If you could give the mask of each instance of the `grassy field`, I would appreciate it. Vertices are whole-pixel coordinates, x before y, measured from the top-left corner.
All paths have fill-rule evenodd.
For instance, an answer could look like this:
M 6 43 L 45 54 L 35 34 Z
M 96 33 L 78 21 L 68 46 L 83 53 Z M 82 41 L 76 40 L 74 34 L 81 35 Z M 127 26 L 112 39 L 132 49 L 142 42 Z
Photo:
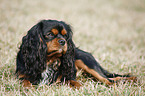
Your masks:
M 0 96 L 7 95 L 9 96 L 20 95 L 26 96 L 25 95 L 47 96 L 62 95 L 60 96 L 69 95 L 73 96 L 76 95 L 85 96 L 83 95 L 91 96 L 95 95 L 102 96 L 145 96 L 145 0 L 0 0 Z M 123 74 L 130 73 L 138 77 L 139 82 L 135 83 L 128 83 L 123 84 L 120 82 L 118 86 L 114 85 L 109 87 L 94 81 L 89 78 L 84 78 L 79 72 L 78 77 L 78 81 L 82 83 L 83 87 L 78 90 L 70 88 L 66 85 L 56 85 L 48 86 L 46 85 L 36 86 L 36 88 L 27 89 L 23 88 L 19 82 L 15 77 L 16 62 L 15 61 L 19 46 L 20 46 L 22 38 L 32 26 L 42 19 L 53 19 L 62 20 L 72 25 L 74 34 L 73 37 L 75 44 L 80 48 L 93 54 L 103 67 L 111 72 L 119 73 Z

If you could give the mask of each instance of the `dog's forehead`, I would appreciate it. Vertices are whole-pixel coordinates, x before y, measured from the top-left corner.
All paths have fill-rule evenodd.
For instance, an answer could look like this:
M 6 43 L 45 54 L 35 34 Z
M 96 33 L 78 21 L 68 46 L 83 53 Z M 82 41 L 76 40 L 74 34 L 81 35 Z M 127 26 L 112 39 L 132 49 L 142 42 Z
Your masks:
M 59 24 L 53 23 L 49 24 L 44 24 L 43 28 L 44 34 L 48 34 L 46 33 L 51 32 L 57 33 L 61 32 L 62 36 L 63 35 L 67 33 L 63 25 L 58 23 Z
M 58 29 L 63 28 L 63 25 L 58 23 L 44 23 L 43 25 L 43 29 L 46 30 L 50 30 L 54 28 Z

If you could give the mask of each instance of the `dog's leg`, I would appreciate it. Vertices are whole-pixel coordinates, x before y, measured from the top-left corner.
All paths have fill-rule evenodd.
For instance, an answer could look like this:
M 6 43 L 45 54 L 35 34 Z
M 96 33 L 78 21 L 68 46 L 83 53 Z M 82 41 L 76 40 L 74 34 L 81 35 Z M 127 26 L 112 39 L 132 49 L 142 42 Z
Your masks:
M 21 82 L 23 87 L 24 87 L 28 88 L 32 86 L 32 82 L 31 84 L 30 81 L 25 79 L 26 77 L 26 75 L 22 74 L 21 75 L 19 71 L 17 74 L 17 77 L 21 80 L 23 80 Z
M 69 86 L 72 87 L 79 89 L 82 85 L 78 82 L 74 80 L 70 80 L 67 82 L 71 85 Z
M 78 82 L 75 80 L 68 80 L 66 81 L 64 77 L 61 75 L 60 74 L 57 78 L 55 83 L 57 84 L 58 83 L 63 82 L 69 85 L 71 86 L 69 87 L 73 87 L 79 89 L 82 85 Z
M 123 80 L 121 79 L 126 80 L 131 80 L 135 81 L 136 77 L 132 77 L 129 75 L 124 75 L 114 74 L 109 72 L 101 67 L 100 65 L 91 54 L 83 51 L 79 49 L 75 49 L 75 61 L 76 59 L 75 63 L 76 67 L 77 67 L 84 70 L 94 76 L 95 78 L 108 85 L 112 84 L 113 82 L 117 82 L 119 80 Z
M 135 82 L 137 81 L 137 77 L 131 76 L 133 77 L 121 77 L 109 78 L 109 79 L 113 80 L 117 82 L 117 81 L 124 80 L 130 82 L 132 81 Z
M 87 72 L 94 76 L 95 78 L 104 83 L 107 85 L 109 85 L 113 83 L 113 80 L 109 79 L 106 77 L 104 76 L 106 75 L 102 76 L 97 72 L 93 69 L 90 68 L 84 64 L 82 60 L 77 60 L 76 59 L 75 64 L 78 68 L 82 69 Z
M 22 82 L 22 86 L 28 88 L 30 88 L 32 86 L 32 82 L 31 84 L 29 80 L 25 80 L 25 78 Z

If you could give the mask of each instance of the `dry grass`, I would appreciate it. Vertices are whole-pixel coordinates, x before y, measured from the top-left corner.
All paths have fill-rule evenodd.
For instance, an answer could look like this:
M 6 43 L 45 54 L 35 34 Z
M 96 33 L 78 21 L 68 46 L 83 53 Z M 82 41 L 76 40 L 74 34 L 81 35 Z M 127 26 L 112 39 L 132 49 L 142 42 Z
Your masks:
M 0 95 L 31 95 L 43 95 L 41 96 L 50 95 L 87 95 L 105 95 L 118 96 L 123 95 L 129 96 L 133 95 L 138 96 L 145 96 L 145 1 L 143 0 L 0 0 Z M 123 73 L 131 73 L 138 77 L 140 82 L 132 85 L 132 83 L 119 84 L 119 86 L 106 87 L 105 85 L 101 85 L 95 82 L 90 79 L 86 79 L 81 75 L 79 73 L 79 80 L 84 86 L 79 90 L 72 89 L 65 85 L 58 85 L 46 86 L 48 85 L 37 86 L 37 88 L 33 88 L 28 90 L 23 88 L 19 83 L 19 81 L 14 77 L 15 69 L 15 60 L 18 49 L 22 38 L 31 27 L 35 24 L 42 19 L 53 19 L 62 20 L 67 22 L 73 26 L 74 36 L 74 43 L 82 49 L 92 53 L 99 61 L 103 67 L 112 72 Z

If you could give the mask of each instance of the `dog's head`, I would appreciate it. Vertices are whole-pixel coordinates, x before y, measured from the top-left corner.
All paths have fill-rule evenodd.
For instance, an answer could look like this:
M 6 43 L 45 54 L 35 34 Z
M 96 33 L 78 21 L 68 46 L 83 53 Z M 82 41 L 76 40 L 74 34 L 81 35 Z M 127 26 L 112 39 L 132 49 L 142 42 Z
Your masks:
M 40 39 L 41 43 L 45 43 L 47 46 L 47 56 L 49 57 L 53 56 L 57 56 L 59 57 L 63 55 L 61 54 L 65 54 L 67 50 L 67 38 L 69 33 L 70 35 L 70 32 L 66 29 L 68 28 L 65 28 L 64 24 L 58 21 L 46 20 L 41 21 L 38 25 L 40 26 Z

